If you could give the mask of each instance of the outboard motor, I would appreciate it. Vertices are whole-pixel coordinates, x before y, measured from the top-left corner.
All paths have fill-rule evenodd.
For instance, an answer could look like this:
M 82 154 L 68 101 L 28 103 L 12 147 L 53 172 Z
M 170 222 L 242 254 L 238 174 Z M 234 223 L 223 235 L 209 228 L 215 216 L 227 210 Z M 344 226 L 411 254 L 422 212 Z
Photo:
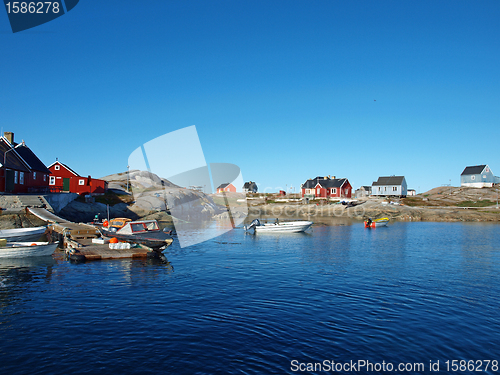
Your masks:
M 244 230 L 247 231 L 251 230 L 252 229 L 257 226 L 260 226 L 261 224 L 259 220 L 260 219 L 255 219 L 249 224 L 251 225 L 245 226 L 244 225 Z

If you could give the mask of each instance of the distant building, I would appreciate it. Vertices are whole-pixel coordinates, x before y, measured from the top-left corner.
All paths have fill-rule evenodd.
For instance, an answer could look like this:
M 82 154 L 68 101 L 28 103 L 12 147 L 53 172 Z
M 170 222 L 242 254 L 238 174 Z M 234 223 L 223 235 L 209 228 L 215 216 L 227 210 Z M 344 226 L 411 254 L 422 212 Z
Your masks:
M 372 189 L 372 187 L 370 186 L 361 186 L 360 188 L 355 191 L 355 197 L 358 198 L 362 198 L 371 195 Z
M 281 196 L 286 196 L 286 192 L 283 190 L 279 190 L 278 195 Z
M 377 181 L 372 183 L 372 196 L 394 196 L 407 197 L 407 184 L 404 176 L 389 176 L 387 177 L 379 177 Z
M 217 193 L 226 192 L 236 192 L 236 187 L 230 183 L 222 183 L 217 189 Z
M 305 198 L 351 198 L 352 194 L 352 187 L 347 178 L 336 179 L 335 177 L 331 178 L 330 176 L 324 177 L 318 177 L 308 180 L 301 186 L 302 197 Z
M 412 189 L 408 189 L 407 192 L 407 196 L 416 196 L 416 190 Z
M 14 133 L 6 131 L 0 139 L 0 192 L 11 193 L 44 193 L 48 192 L 48 184 L 50 171 L 48 169 L 25 143 L 24 141 L 18 144 L 14 142 Z
M 478 165 L 476 166 L 469 166 L 465 168 L 461 175 L 461 186 L 468 187 L 482 188 L 483 187 L 492 187 L 496 183 L 500 183 L 500 178 L 493 175 L 491 170 L 488 165 Z
M 49 187 L 52 192 L 68 192 L 80 194 L 104 194 L 107 190 L 108 185 L 107 181 L 92 178 L 91 176 L 85 177 L 81 176 L 65 164 L 56 161 L 48 167 L 51 173 L 49 180 Z
M 246 182 L 243 187 L 243 192 L 246 193 L 257 193 L 258 189 L 257 185 L 255 182 L 249 181 L 250 182 Z

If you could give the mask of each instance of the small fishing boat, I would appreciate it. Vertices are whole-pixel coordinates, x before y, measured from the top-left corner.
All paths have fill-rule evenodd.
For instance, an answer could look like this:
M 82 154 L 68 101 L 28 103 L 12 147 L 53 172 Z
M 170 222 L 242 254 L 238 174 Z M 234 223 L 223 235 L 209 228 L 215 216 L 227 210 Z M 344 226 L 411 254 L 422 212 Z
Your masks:
M 370 219 L 366 220 L 364 223 L 365 228 L 373 228 L 387 226 L 388 222 L 389 222 L 389 218 L 381 218 L 379 219 L 372 220 Z
M 0 230 L 0 238 L 3 238 L 7 240 L 7 242 L 21 242 L 34 241 L 39 240 L 42 235 L 46 232 L 47 228 L 45 227 L 36 227 L 32 228 L 20 228 Z
M 12 243 L 7 243 L 3 246 L 0 246 L 0 258 L 19 258 L 39 256 L 47 256 L 53 254 L 59 242 L 52 243 L 46 242 L 10 242 Z
M 118 228 L 115 226 L 103 226 L 99 228 L 103 236 L 116 238 L 117 240 L 140 244 L 156 250 L 168 247 L 173 241 L 170 235 L 161 230 L 160 229 L 157 220 L 145 220 L 141 221 L 126 221 L 122 227 Z
M 277 220 L 273 223 L 268 223 L 262 224 L 259 219 L 254 219 L 249 226 L 244 226 L 245 231 L 249 231 L 253 230 L 255 234 L 256 233 L 291 233 L 304 232 L 312 226 L 313 222 L 309 221 L 300 221 L 280 222 Z

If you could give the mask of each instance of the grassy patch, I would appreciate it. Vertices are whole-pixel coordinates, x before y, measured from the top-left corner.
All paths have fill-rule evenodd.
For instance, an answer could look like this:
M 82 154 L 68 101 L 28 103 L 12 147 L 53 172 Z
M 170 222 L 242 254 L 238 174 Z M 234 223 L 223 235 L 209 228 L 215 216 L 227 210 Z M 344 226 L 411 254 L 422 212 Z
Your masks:
M 103 195 L 95 196 L 94 197 L 95 202 L 100 203 L 106 204 L 112 206 L 116 204 L 123 203 L 130 204 L 133 200 L 133 195 L 119 195 L 114 193 L 108 192 Z M 85 202 L 85 197 L 82 195 L 77 198 L 77 201 L 84 202 Z
M 496 202 L 493 202 L 487 199 L 483 200 L 475 201 L 463 201 L 456 204 L 456 206 L 461 207 L 485 207 L 490 206 L 496 204 Z

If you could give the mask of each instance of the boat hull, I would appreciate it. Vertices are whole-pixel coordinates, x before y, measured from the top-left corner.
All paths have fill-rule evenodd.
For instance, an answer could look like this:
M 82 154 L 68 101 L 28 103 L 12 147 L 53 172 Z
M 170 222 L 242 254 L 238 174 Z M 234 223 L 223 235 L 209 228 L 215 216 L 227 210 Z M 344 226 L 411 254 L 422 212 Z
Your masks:
M 104 236 L 119 239 L 117 240 L 140 244 L 148 247 L 154 249 L 159 249 L 164 247 L 168 247 L 174 240 L 167 234 L 161 231 L 155 232 L 149 232 L 146 234 L 121 234 L 117 232 L 108 231 L 101 228 L 101 232 Z
M 15 242 L 13 243 L 9 243 L 5 246 L 0 248 L 0 258 L 20 258 L 52 255 L 57 247 L 58 243 L 39 242 L 35 242 L 36 245 L 32 245 L 32 243 L 26 242 Z
M 36 227 L 34 228 L 21 228 L 0 230 L 0 238 L 3 238 L 7 240 L 7 242 L 22 242 L 35 241 L 40 239 L 42 235 L 46 232 L 46 227 Z
M 370 224 L 368 224 L 365 220 L 364 226 L 365 224 L 365 228 L 370 228 L 383 227 L 387 226 L 388 222 L 388 221 L 377 222 L 373 222 Z
M 255 226 L 255 233 L 294 233 L 303 232 L 310 228 L 313 223 L 309 221 L 301 221 L 299 222 L 287 222 L 275 224 L 264 224 L 259 226 Z

